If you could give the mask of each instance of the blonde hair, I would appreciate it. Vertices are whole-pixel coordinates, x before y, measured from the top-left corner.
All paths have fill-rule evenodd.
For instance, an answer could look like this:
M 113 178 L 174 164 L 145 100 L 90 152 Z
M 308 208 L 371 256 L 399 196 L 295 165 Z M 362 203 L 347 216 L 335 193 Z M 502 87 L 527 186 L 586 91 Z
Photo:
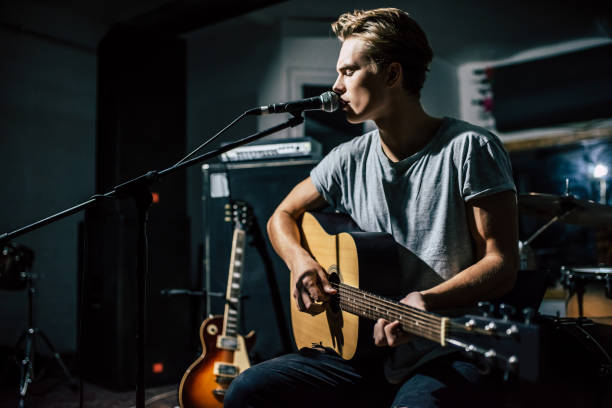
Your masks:
M 364 41 L 370 59 L 378 67 L 384 67 L 393 62 L 397 62 L 401 64 L 404 75 L 403 87 L 408 91 L 414 93 L 419 96 L 425 80 L 429 65 L 433 58 L 433 52 L 429 45 L 426 35 L 416 21 L 405 12 L 396 8 L 380 8 L 371 10 L 357 10 L 343 14 L 332 25 L 333 32 L 342 42 L 351 37 L 355 37 Z

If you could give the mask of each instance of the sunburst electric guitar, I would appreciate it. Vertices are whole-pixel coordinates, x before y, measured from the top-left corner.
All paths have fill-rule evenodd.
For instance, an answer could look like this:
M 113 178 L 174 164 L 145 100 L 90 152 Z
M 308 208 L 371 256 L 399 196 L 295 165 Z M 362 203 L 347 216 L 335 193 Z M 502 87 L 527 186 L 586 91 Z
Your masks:
M 306 212 L 299 223 L 302 245 L 328 273 L 329 281 L 338 291 L 327 304 L 324 312 L 314 316 L 299 312 L 291 295 L 291 316 L 294 338 L 298 348 L 316 345 L 332 348 L 345 359 L 359 358 L 360 350 L 372 350 L 372 323 L 380 317 L 390 321 L 399 320 L 404 331 L 430 340 L 444 346 L 463 350 L 475 358 L 503 370 L 507 374 L 518 374 L 520 378 L 535 381 L 539 374 L 539 328 L 528 321 L 517 323 L 507 318 L 473 315 L 451 318 L 411 307 L 392 300 L 390 296 L 399 295 L 398 260 L 398 246 L 389 234 L 361 232 L 349 217 L 333 214 Z
M 247 233 L 252 223 L 252 210 L 245 202 L 233 201 L 226 208 L 226 221 L 234 221 L 234 229 L 226 295 L 226 303 L 223 316 L 212 316 L 203 321 L 200 328 L 200 338 L 202 346 L 202 355 L 186 370 L 179 387 L 179 402 L 181 408 L 209 408 L 222 407 L 225 393 L 231 382 L 238 374 L 250 367 L 248 352 L 254 344 L 255 336 L 253 330 L 246 336 L 239 335 L 241 284 Z

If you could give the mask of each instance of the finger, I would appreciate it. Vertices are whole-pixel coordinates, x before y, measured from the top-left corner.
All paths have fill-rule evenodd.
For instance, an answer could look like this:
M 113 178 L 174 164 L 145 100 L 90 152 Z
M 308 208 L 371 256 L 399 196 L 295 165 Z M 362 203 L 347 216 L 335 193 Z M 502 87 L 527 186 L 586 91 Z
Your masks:
M 307 288 L 307 292 L 310 298 L 313 302 L 322 302 L 326 300 L 327 296 L 323 294 L 323 293 L 320 288 L 316 285 Z
M 337 293 L 337 289 L 333 288 L 329 281 L 328 281 L 326 272 L 322 269 L 321 268 L 318 272 L 321 287 L 325 295 L 326 294 L 333 295 Z
M 296 285 L 297 289 L 301 291 L 305 290 L 314 285 L 316 285 L 317 280 L 317 276 L 315 272 L 313 271 L 308 271 L 310 272 L 306 272 L 300 276 L 297 280 Z
M 385 334 L 386 340 L 389 346 L 393 347 L 399 344 L 398 340 L 399 338 L 401 329 L 399 321 L 395 321 L 385 326 L 383 330 Z
M 300 297 L 300 292 L 296 289 L 293 294 L 294 299 L 296 300 L 296 305 L 297 303 L 298 310 L 302 312 L 306 310 L 306 306 L 305 306 L 301 296 Z
M 384 332 L 384 327 L 389 323 L 387 320 L 380 318 L 374 326 L 373 335 L 375 345 L 379 347 L 388 346 L 386 336 Z
M 303 276 L 300 281 L 302 285 L 302 290 L 307 292 L 312 299 L 316 301 L 325 300 L 325 296 L 323 295 L 323 291 L 319 288 L 317 276 L 313 271 L 312 273 L 308 273 Z
M 300 297 L 304 305 L 303 311 L 312 315 L 318 314 L 325 310 L 325 305 L 321 303 L 316 303 L 310 296 L 307 292 L 302 292 Z

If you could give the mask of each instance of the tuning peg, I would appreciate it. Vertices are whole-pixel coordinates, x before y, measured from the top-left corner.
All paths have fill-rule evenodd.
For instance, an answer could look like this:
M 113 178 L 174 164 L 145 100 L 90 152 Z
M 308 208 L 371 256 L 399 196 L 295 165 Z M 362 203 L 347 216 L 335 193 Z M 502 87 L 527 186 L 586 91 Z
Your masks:
M 513 355 L 508 358 L 506 367 L 505 368 L 503 376 L 503 381 L 507 383 L 509 379 L 512 374 L 516 374 L 518 371 L 519 361 L 517 357 Z
M 505 320 L 511 320 L 513 316 L 514 316 L 516 312 L 516 308 L 511 305 L 503 303 L 499 305 L 500 314 L 501 312 L 504 321 Z
M 477 305 L 479 309 L 483 314 L 484 318 L 485 317 L 493 316 L 495 312 L 495 305 L 490 302 L 486 301 L 479 301 Z
M 228 203 L 227 202 L 224 206 L 225 209 L 230 209 L 231 207 L 232 206 Z
M 536 313 L 535 309 L 531 308 L 524 308 L 522 312 L 524 317 L 525 323 L 525 324 L 529 325 L 533 319 Z
M 226 222 L 231 222 L 232 218 L 231 220 L 231 217 L 225 217 L 224 220 Z

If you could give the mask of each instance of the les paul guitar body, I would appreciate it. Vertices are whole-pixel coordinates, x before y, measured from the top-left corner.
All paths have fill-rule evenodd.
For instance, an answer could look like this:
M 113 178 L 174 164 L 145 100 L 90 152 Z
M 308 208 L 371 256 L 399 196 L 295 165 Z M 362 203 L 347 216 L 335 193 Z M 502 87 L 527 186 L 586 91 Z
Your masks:
M 244 337 L 240 335 L 236 336 L 237 341 L 236 350 L 230 350 L 217 347 L 222 339 L 220 335 L 223 324 L 223 316 L 211 316 L 204 320 L 200 328 L 200 336 L 203 351 L 201 355 L 186 371 L 181 381 L 179 389 L 179 402 L 181 408 L 207 408 L 222 407 L 225 392 L 236 374 L 246 370 L 250 366 L 248 352 L 254 343 L 255 339 L 254 331 Z

